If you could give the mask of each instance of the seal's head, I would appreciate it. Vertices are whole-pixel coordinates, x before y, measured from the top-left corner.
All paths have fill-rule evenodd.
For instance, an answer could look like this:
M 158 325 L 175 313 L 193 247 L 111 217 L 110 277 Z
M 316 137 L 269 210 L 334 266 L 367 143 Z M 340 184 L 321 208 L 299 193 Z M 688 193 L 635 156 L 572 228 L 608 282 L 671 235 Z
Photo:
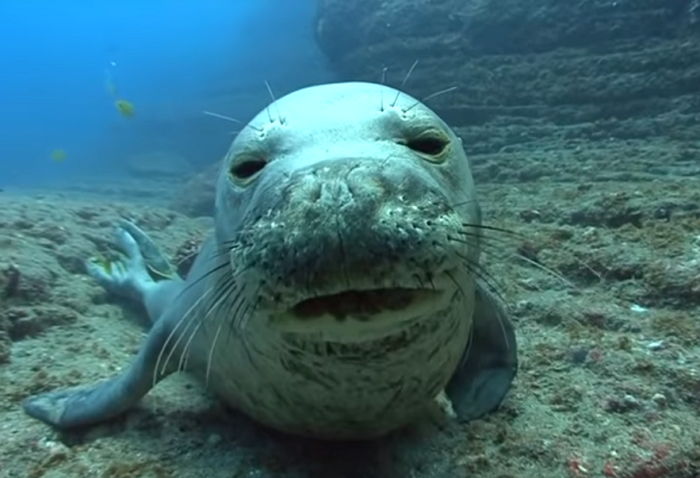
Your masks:
M 332 340 L 351 341 L 383 334 L 415 316 L 445 308 L 455 294 L 471 294 L 470 265 L 477 262 L 479 214 L 469 166 L 459 139 L 435 113 L 413 98 L 390 87 L 367 83 L 338 83 L 302 89 L 278 100 L 257 116 L 235 141 L 227 155 L 217 189 L 217 233 L 219 243 L 231 245 L 231 264 L 236 273 L 245 275 L 249 298 L 261 310 L 267 311 L 273 325 L 287 331 L 312 332 Z

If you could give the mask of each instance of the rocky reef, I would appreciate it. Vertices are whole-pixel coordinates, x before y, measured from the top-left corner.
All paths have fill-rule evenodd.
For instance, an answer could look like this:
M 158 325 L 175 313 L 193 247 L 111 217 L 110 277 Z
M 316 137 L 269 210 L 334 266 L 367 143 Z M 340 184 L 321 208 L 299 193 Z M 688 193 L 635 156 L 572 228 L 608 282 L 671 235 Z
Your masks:
M 685 175 L 700 173 L 698 165 L 700 125 L 700 3 L 696 0 L 636 0 L 563 2 L 556 0 L 411 0 L 359 1 L 321 0 L 316 21 L 316 39 L 338 73 L 345 79 L 380 81 L 384 67 L 388 69 L 387 83 L 398 86 L 415 59 L 420 62 L 404 88 L 419 99 L 453 85 L 459 89 L 431 100 L 430 105 L 464 138 L 467 152 L 474 156 L 477 179 L 521 181 L 552 174 L 551 163 L 557 166 L 555 174 L 570 178 L 590 177 L 604 179 L 675 173 Z M 664 143 L 664 161 L 646 158 L 643 150 L 632 162 L 620 149 L 657 137 Z M 573 164 L 562 164 L 556 153 L 576 154 Z M 524 159 L 512 155 L 523 152 L 538 156 Z

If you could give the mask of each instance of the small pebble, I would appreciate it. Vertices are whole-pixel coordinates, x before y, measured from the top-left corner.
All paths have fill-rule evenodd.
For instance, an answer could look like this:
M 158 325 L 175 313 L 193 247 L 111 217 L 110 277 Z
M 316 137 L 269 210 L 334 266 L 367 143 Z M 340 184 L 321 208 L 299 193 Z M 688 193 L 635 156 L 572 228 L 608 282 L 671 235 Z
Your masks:
M 633 396 L 629 394 L 625 394 L 623 398 L 623 403 L 627 405 L 630 408 L 637 408 L 639 405 L 639 401 Z
M 667 405 L 667 400 L 666 396 L 660 393 L 655 393 L 651 398 L 651 400 L 655 403 L 658 408 L 665 408 Z
M 647 344 L 647 348 L 652 351 L 660 350 L 665 347 L 664 346 L 665 344 L 663 340 L 657 340 L 659 341 L 654 341 L 650 342 Z
M 59 442 L 47 439 L 42 439 L 37 443 L 38 447 L 42 449 L 47 452 L 49 460 L 54 461 L 60 460 L 64 459 L 69 456 L 70 450 L 67 446 Z
M 644 307 L 637 304 L 633 304 L 630 306 L 630 310 L 633 312 L 640 313 L 644 313 L 648 312 L 648 309 Z

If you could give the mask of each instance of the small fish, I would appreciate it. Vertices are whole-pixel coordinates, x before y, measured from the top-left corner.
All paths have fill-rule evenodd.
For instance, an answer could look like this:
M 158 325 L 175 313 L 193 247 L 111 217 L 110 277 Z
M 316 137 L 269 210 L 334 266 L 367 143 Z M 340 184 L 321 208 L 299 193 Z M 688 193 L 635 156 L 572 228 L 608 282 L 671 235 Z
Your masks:
M 123 99 L 117 99 L 114 103 L 117 110 L 121 115 L 128 118 L 134 116 L 135 112 L 135 108 L 133 104 L 127 100 Z
M 50 157 L 53 161 L 57 162 L 61 162 L 65 160 L 67 158 L 67 154 L 65 150 L 60 148 L 59 148 L 52 150 L 50 153 Z

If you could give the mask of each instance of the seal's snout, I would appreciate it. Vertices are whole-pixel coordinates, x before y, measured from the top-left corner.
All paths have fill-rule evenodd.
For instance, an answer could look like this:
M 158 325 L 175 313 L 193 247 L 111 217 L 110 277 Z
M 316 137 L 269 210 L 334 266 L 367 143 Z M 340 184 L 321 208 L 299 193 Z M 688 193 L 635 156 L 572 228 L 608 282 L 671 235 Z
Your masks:
M 385 179 L 381 166 L 376 161 L 353 159 L 335 159 L 316 164 L 310 167 L 295 172 L 284 188 L 288 201 L 283 205 L 285 212 L 303 221 L 321 221 L 325 223 L 328 219 L 342 219 L 346 223 L 353 223 L 362 228 L 364 222 L 372 222 L 377 213 L 377 209 L 391 194 L 391 187 Z
M 405 316 L 407 310 L 425 312 L 444 305 L 446 292 L 456 288 L 449 274 L 455 274 L 461 258 L 471 255 L 468 243 L 451 241 L 462 227 L 462 219 L 428 175 L 422 175 L 421 170 L 395 160 L 357 159 L 338 159 L 321 162 L 296 170 L 277 185 L 276 201 L 258 208 L 268 211 L 238 238 L 238 246 L 232 250 L 232 264 L 258 278 L 262 303 L 303 322 L 331 317 L 337 321 L 352 318 L 372 322 L 377 317 Z

